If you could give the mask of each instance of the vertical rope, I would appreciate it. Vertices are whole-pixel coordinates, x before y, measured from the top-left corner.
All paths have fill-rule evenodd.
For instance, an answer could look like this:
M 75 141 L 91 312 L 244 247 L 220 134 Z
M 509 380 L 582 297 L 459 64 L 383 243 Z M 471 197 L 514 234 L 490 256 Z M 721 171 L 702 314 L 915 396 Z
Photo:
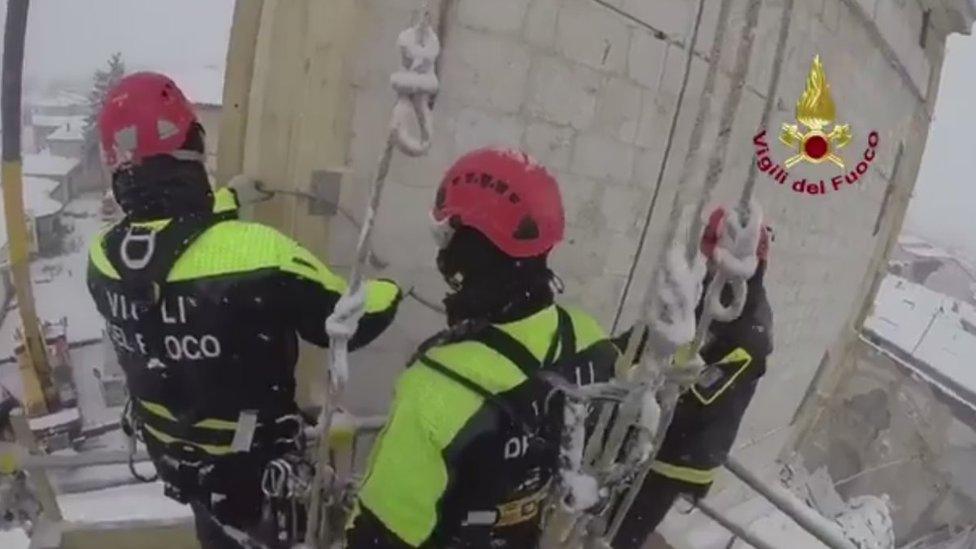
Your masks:
M 746 82 L 752 56 L 756 29 L 761 2 L 757 0 L 750 0 L 747 8 L 744 26 L 739 38 L 739 43 L 736 53 L 736 61 L 731 77 L 731 89 L 724 103 L 718 131 L 718 141 L 709 162 L 703 186 L 702 197 L 699 201 L 692 222 L 692 229 L 686 243 L 685 256 L 690 263 L 697 254 L 699 245 L 698 238 L 704 228 L 703 209 L 711 199 L 723 169 L 732 135 L 736 111 L 739 105 Z M 751 198 L 752 185 L 743 188 L 742 199 L 745 203 Z M 749 165 L 755 168 L 755 162 Z
M 785 0 L 784 6 L 779 23 L 779 30 L 770 81 L 766 93 L 766 98 L 760 121 L 760 127 L 768 127 L 770 117 L 775 104 L 786 48 L 790 24 L 794 8 L 794 0 Z M 746 183 L 743 188 L 740 203 L 744 203 L 753 193 L 756 182 L 758 169 L 755 162 L 750 162 Z
M 736 53 L 736 62 L 732 77 L 732 87 L 724 102 L 722 116 L 719 126 L 719 141 L 709 163 L 709 167 L 689 233 L 685 242 L 685 261 L 690 266 L 697 260 L 699 239 L 704 223 L 702 212 L 717 184 L 726 155 L 736 109 L 740 101 L 751 59 L 756 27 L 761 4 L 760 0 L 750 0 Z M 669 383 L 662 386 L 659 374 L 653 385 L 661 388 L 661 419 L 653 441 L 652 451 L 656 453 L 661 447 L 680 395 L 678 388 Z M 640 468 L 638 475 L 629 488 L 606 533 L 606 538 L 611 539 L 615 536 L 644 482 L 653 461 L 653 454 Z M 658 268 L 655 272 L 655 279 L 669 276 L 667 255 L 677 240 L 677 224 L 680 219 L 684 186 L 676 193 L 672 208 L 667 243 L 659 252 Z M 705 307 L 696 328 L 695 336 L 689 347 L 693 352 L 683 353 L 676 360 L 686 360 L 697 354 L 712 319 L 709 307 Z M 645 299 L 648 305 L 644 311 L 653 311 L 659 308 L 658 284 L 653 284 Z M 712 299 L 726 283 L 720 271 L 708 288 L 706 301 Z M 651 350 L 652 364 L 658 364 L 657 373 L 663 372 L 669 357 L 664 355 L 663 349 Z M 644 331 L 646 325 L 643 321 L 637 335 L 632 334 L 624 357 L 632 357 L 634 353 L 631 349 Z M 619 420 L 610 434 L 613 443 L 624 427 Z M 642 361 L 639 372 L 645 376 L 652 376 L 652 368 L 645 366 Z M 712 62 L 719 63 L 717 56 Z
M 671 159 L 670 155 L 676 133 L 679 118 L 685 99 L 694 53 L 694 47 L 697 42 L 699 28 L 704 7 L 704 1 L 700 0 L 696 13 L 688 32 L 685 44 L 686 48 L 686 56 L 682 80 L 675 109 L 673 113 L 665 143 L 665 148 L 656 179 L 651 201 L 646 212 L 634 259 L 628 273 L 627 279 L 619 301 L 612 327 L 612 331 L 616 331 L 646 242 L 652 217 L 660 192 L 664 176 Z M 719 18 L 719 24 L 710 55 L 712 59 L 716 59 L 720 53 L 720 45 L 724 38 L 725 25 L 728 18 L 728 5 L 731 0 L 723 0 L 722 7 L 725 16 Z M 703 116 L 696 117 L 696 127 Z M 696 142 L 693 146 L 698 147 Z

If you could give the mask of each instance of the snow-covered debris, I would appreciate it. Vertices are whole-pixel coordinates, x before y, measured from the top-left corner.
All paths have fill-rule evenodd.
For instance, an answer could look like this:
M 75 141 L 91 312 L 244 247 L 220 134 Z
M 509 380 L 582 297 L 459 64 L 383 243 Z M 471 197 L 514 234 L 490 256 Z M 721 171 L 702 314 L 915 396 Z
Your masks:
M 859 549 L 894 549 L 895 538 L 893 523 L 890 512 L 890 500 L 887 495 L 876 496 L 870 495 L 857 496 L 845 501 L 836 490 L 834 481 L 824 467 L 811 474 L 801 465 L 794 463 L 784 470 L 791 490 L 830 522 L 829 527 L 833 529 L 839 529 L 843 537 L 851 542 Z
M 847 509 L 835 518 L 842 528 L 845 536 L 856 544 L 859 549 L 895 549 L 895 540 L 892 520 L 889 506 L 890 502 L 887 496 L 877 497 L 868 495 L 853 498 L 847 502 Z

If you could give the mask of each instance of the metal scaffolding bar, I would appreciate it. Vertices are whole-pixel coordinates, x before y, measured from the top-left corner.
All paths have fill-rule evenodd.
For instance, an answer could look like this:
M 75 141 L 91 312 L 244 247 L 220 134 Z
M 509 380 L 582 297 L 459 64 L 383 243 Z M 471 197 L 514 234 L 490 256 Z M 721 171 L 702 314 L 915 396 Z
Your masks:
M 725 464 L 725 468 L 736 477 L 752 489 L 764 497 L 778 509 L 789 517 L 810 534 L 832 549 L 858 549 L 855 545 L 843 535 L 838 526 L 819 514 L 796 497 L 793 493 L 781 486 L 767 484 L 735 458 L 730 455 Z

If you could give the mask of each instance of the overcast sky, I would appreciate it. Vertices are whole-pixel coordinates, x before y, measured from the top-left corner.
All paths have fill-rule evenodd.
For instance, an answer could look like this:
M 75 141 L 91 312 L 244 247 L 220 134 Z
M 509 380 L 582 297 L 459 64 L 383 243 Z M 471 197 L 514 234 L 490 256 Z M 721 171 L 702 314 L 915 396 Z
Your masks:
M 224 65 L 234 0 L 32 0 L 30 6 L 25 61 L 25 77 L 34 80 L 56 78 L 85 79 L 115 51 L 121 51 L 129 67 L 168 70 L 185 70 L 215 64 Z
M 948 49 L 934 117 L 905 227 L 906 231 L 926 236 L 943 244 L 964 249 L 972 260 L 976 260 L 976 41 L 973 36 L 954 35 L 949 37 Z

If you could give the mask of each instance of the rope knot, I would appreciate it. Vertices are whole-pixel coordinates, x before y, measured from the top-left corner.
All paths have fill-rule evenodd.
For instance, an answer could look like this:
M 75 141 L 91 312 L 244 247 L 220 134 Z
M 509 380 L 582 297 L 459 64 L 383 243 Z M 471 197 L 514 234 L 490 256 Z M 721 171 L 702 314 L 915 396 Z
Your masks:
M 431 98 L 439 92 L 439 80 L 436 74 L 436 62 L 440 53 L 440 43 L 436 33 L 430 23 L 429 11 L 424 16 L 418 24 L 401 32 L 396 43 L 401 55 L 401 68 L 391 75 L 390 82 L 398 97 L 391 122 L 392 138 L 399 150 L 409 156 L 419 156 L 425 154 L 431 146 L 430 138 L 432 127 Z M 419 138 L 411 135 L 406 128 L 411 115 L 415 116 L 420 134 Z
M 761 238 L 763 222 L 763 213 L 760 205 L 752 199 L 745 207 L 731 211 L 721 208 L 712 214 L 715 225 L 715 245 L 710 256 L 716 270 L 715 291 L 710 291 L 707 305 L 711 314 L 716 320 L 727 322 L 734 320 L 741 315 L 747 295 L 747 282 L 757 270 L 759 260 L 757 254 Z M 721 303 L 722 288 L 728 283 L 731 287 L 733 299 L 727 307 Z

